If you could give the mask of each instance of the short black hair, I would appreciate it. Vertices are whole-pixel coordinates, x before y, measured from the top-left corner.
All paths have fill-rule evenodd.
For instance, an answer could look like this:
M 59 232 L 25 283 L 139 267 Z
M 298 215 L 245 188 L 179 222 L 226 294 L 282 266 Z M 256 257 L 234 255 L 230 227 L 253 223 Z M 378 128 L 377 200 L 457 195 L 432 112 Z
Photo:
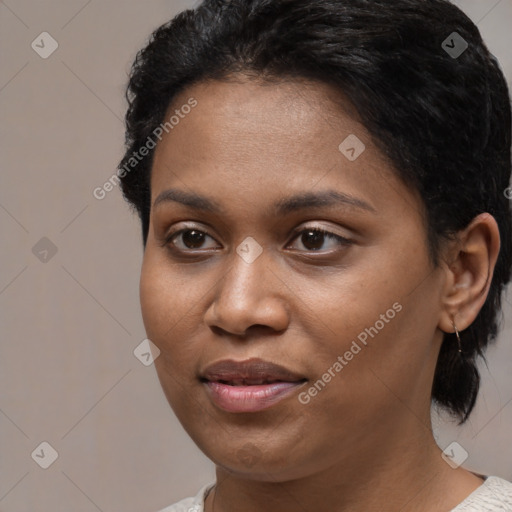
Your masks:
M 123 195 L 140 216 L 144 248 L 148 237 L 150 209 L 150 177 L 154 150 L 134 165 L 133 155 L 151 139 L 176 95 L 190 85 L 209 80 L 226 80 L 239 74 L 272 82 L 287 79 L 305 79 L 334 85 L 354 106 L 376 145 L 392 164 L 397 176 L 421 194 L 427 218 L 428 247 L 433 264 L 438 266 L 441 243 L 467 226 L 479 213 L 488 212 L 496 218 L 501 238 L 501 248 L 487 299 L 473 324 L 460 333 L 464 356 L 459 355 L 455 334 L 446 333 L 439 353 L 432 390 L 432 400 L 464 423 L 474 407 L 480 383 L 476 361 L 490 342 L 496 340 L 503 289 L 510 280 L 512 263 L 512 226 L 511 203 L 506 196 L 511 174 L 511 113 L 508 87 L 497 60 L 487 49 L 476 26 L 459 8 L 444 0 L 205 0 L 197 8 L 185 10 L 154 31 L 145 47 L 139 51 L 133 64 L 126 93 L 129 105 L 126 116 L 126 152 L 118 167 Z

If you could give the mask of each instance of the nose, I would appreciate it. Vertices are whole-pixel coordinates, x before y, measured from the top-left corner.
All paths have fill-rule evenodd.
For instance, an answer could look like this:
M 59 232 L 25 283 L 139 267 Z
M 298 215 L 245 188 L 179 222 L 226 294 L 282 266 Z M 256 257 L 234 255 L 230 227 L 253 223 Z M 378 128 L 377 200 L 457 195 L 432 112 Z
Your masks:
M 278 276 L 264 250 L 262 254 L 255 260 L 249 263 L 234 252 L 233 262 L 227 273 L 217 282 L 213 300 L 205 314 L 205 323 L 213 330 L 220 330 L 242 337 L 247 336 L 249 330 L 266 328 L 274 331 L 283 331 L 289 323 L 289 314 L 287 298 L 285 293 L 288 288 Z

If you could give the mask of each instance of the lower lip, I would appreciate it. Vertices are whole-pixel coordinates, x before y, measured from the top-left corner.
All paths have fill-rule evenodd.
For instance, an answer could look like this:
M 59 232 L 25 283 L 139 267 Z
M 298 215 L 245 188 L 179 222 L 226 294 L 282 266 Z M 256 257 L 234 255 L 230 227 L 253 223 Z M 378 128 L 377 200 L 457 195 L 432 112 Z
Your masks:
M 298 388 L 304 384 L 304 382 L 279 382 L 261 385 L 241 386 L 234 386 L 217 382 L 206 381 L 205 384 L 209 394 L 215 404 L 222 409 L 229 412 L 255 412 L 269 408 L 292 394 Z

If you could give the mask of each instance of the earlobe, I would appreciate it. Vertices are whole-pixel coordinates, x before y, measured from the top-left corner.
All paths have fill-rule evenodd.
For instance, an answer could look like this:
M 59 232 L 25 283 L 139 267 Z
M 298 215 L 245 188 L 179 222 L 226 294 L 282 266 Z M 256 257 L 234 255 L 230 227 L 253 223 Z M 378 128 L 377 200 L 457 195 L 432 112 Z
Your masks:
M 452 250 L 451 264 L 446 267 L 447 277 L 442 299 L 442 310 L 438 327 L 443 331 L 452 333 L 456 331 L 455 324 L 460 332 L 470 326 L 474 321 L 486 300 L 491 283 L 500 247 L 500 240 L 499 229 L 493 216 L 487 213 L 483 213 L 474 218 L 468 227 L 459 233 L 457 241 Z

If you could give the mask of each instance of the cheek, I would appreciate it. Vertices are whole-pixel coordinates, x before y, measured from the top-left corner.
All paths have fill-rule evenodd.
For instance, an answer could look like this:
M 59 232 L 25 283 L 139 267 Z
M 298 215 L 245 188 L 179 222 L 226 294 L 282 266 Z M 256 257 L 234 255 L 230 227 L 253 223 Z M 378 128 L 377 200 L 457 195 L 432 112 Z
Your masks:
M 186 300 L 183 300 L 182 287 L 176 283 L 176 278 L 171 279 L 171 275 L 165 265 L 160 262 L 149 252 L 145 253 L 144 259 L 141 271 L 139 291 L 142 317 L 147 337 L 160 349 L 160 355 L 155 361 L 155 366 L 159 374 L 166 368 L 173 371 L 180 355 L 176 349 L 180 346 L 176 341 L 182 338 L 185 325 L 183 321 L 185 314 Z
M 145 253 L 142 267 L 139 286 L 141 309 L 143 320 L 147 335 L 153 341 L 160 337 L 163 326 L 163 320 L 166 315 L 166 310 L 170 307 L 169 300 L 171 297 L 166 296 L 165 289 L 158 277 L 159 273 L 158 268 Z
M 148 251 L 145 255 L 141 271 L 140 282 L 140 298 L 142 315 L 147 337 L 160 349 L 160 355 L 155 360 L 154 365 L 163 390 L 171 406 L 177 413 L 187 405 L 190 390 L 185 384 L 194 374 L 194 366 L 198 351 L 191 350 L 183 340 L 190 336 L 190 325 L 187 325 L 187 314 L 191 307 L 188 299 L 184 299 L 186 283 L 181 283 L 181 278 L 175 273 L 171 273 L 168 266 Z
M 177 322 L 185 316 L 185 311 L 191 308 L 194 303 L 194 297 L 188 292 L 194 289 L 194 285 L 181 274 L 163 257 L 156 253 L 152 248 L 148 247 L 145 253 L 141 271 L 139 291 L 142 315 L 147 334 L 161 340 L 171 335 L 173 327 L 182 328 L 183 322 Z
M 165 258 L 148 248 L 142 265 L 139 290 L 142 316 L 147 336 L 162 351 L 155 367 L 174 372 L 190 371 L 190 366 L 196 362 L 198 349 L 196 342 L 198 329 L 202 325 L 201 300 L 205 292 L 201 283 L 195 281 L 188 275 L 169 263 Z
M 312 373 L 321 381 L 317 387 L 324 401 L 340 406 L 340 411 L 350 403 L 354 406 L 364 403 L 371 410 L 370 404 L 388 403 L 404 393 L 404 388 L 411 390 L 417 381 L 426 382 L 433 362 L 432 338 L 436 323 L 437 279 L 423 254 L 407 263 L 405 249 L 384 253 L 361 265 L 358 271 L 332 281 L 323 290 L 323 298 L 317 297 L 318 331 L 309 333 L 311 339 L 315 340 L 314 352 L 315 356 L 311 362 Z

